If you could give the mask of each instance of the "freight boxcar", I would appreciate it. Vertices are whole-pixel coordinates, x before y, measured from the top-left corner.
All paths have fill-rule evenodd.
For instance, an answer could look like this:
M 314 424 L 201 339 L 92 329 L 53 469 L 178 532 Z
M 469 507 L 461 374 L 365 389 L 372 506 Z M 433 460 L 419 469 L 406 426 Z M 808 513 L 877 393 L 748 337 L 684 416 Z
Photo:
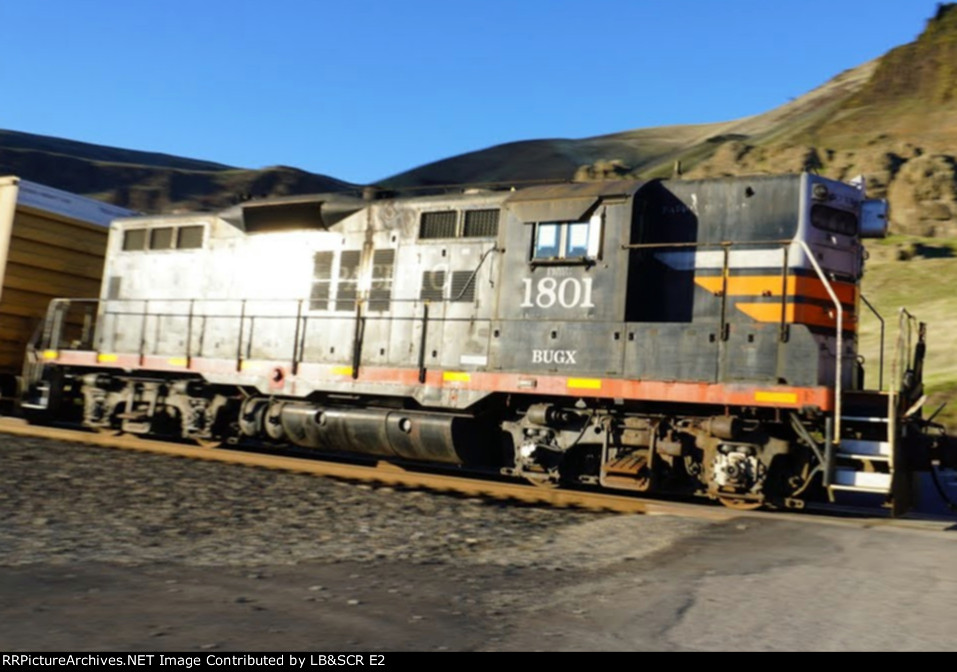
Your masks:
M 15 395 L 27 344 L 42 319 L 51 298 L 64 295 L 90 297 L 98 296 L 110 221 L 114 218 L 133 215 L 132 211 L 11 176 L 0 176 L 0 402 L 9 402 Z M 82 323 L 74 326 L 82 329 Z

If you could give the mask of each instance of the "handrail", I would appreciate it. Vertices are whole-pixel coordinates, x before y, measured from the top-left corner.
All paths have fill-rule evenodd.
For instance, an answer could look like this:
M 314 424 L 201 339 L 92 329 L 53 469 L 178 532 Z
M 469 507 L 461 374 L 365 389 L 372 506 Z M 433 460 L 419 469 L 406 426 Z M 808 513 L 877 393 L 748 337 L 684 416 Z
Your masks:
M 730 336 L 730 327 L 727 314 L 728 286 L 730 275 L 730 262 L 731 248 L 742 246 L 767 247 L 780 247 L 782 252 L 781 318 L 779 326 L 779 339 L 782 343 L 788 339 L 787 316 L 788 250 L 794 239 L 766 239 L 768 240 L 703 242 L 699 241 L 648 243 L 621 244 L 620 249 L 625 250 L 664 249 L 713 248 L 720 249 L 722 256 L 721 277 L 722 283 L 720 293 L 721 299 L 719 333 L 720 340 L 727 341 Z
M 915 319 L 905 308 L 901 307 L 899 311 L 898 326 L 898 332 L 891 372 L 892 380 L 888 396 L 888 441 L 890 445 L 890 468 L 892 472 L 896 467 L 896 461 L 898 446 L 898 406 L 903 372 L 909 368 L 909 362 L 902 363 L 902 356 L 909 360 L 910 354 L 910 333 L 911 321 Z M 905 330 L 907 343 L 905 346 Z
M 783 245 L 782 276 L 781 299 L 781 317 L 779 325 L 779 341 L 786 342 L 789 337 L 789 329 L 787 319 L 788 291 L 789 269 L 789 245 Z
M 746 246 L 766 246 L 771 245 L 776 246 L 785 245 L 789 245 L 794 242 L 800 242 L 793 239 L 778 239 L 743 241 L 731 241 L 701 242 L 697 241 L 683 242 L 642 243 L 628 244 L 622 244 L 620 249 L 643 249 L 666 248 L 721 247 Z
M 910 349 L 910 342 L 911 338 L 910 331 L 911 321 L 915 319 L 904 307 L 900 307 L 898 315 L 898 332 L 895 347 L 894 357 L 892 361 L 892 369 L 891 373 L 892 379 L 891 388 L 893 392 L 898 392 L 901 384 L 903 375 L 909 367 Z
M 102 316 L 141 317 L 137 349 L 140 365 L 144 365 L 149 339 L 147 335 L 148 318 L 159 320 L 177 318 L 186 320 L 184 354 L 188 365 L 193 358 L 203 355 L 194 349 L 196 329 L 204 329 L 207 319 L 230 319 L 239 322 L 233 357 L 237 371 L 241 371 L 253 345 L 254 320 L 275 320 L 292 321 L 292 353 L 290 368 L 294 373 L 298 371 L 307 336 L 307 321 L 352 319 L 357 323 L 352 338 L 353 353 L 351 358 L 354 376 L 361 361 L 360 350 L 365 324 L 369 320 L 409 321 L 422 324 L 422 341 L 419 345 L 419 374 L 424 383 L 426 341 L 428 333 L 428 323 L 437 319 L 430 312 L 430 304 L 442 302 L 417 299 L 423 309 L 401 317 L 366 314 L 361 307 L 367 305 L 368 299 L 356 298 L 356 311 L 347 316 L 340 312 L 307 316 L 302 308 L 309 299 L 282 299 L 290 305 L 291 311 L 262 315 L 251 310 L 251 304 L 263 303 L 275 305 L 276 301 L 253 299 L 211 299 L 210 302 L 235 302 L 235 311 L 208 312 L 197 309 L 206 299 L 177 299 L 168 301 L 182 304 L 182 310 L 157 308 L 156 304 L 166 301 L 139 299 L 123 299 L 107 300 L 84 298 L 58 298 L 52 300 L 45 319 L 37 328 L 34 347 L 39 350 L 59 350 L 62 344 L 67 315 L 71 314 L 74 304 L 89 309 L 99 304 L 118 301 L 138 304 L 140 310 L 103 310 Z M 108 324 L 101 322 L 99 333 L 87 346 L 101 353 Z M 442 316 L 438 322 L 475 322 L 477 318 Z M 492 318 L 482 318 L 478 321 L 490 322 Z M 197 327 L 196 322 L 203 319 L 203 325 Z
M 870 302 L 862 292 L 859 296 L 865 304 L 880 322 L 880 335 L 879 358 L 879 382 L 878 389 L 883 391 L 883 377 L 885 346 L 885 321 L 882 316 Z
M 913 366 L 912 357 L 914 352 L 912 347 L 913 331 L 914 326 L 917 322 L 917 318 L 904 307 L 900 307 L 899 334 L 900 344 L 906 357 L 905 368 L 902 374 Z M 906 324 L 906 343 L 904 342 L 905 326 Z M 897 381 L 898 385 L 902 381 Z
M 188 318 L 186 351 L 188 360 L 196 354 L 192 352 L 192 322 L 197 317 L 230 317 L 239 319 L 239 336 L 237 340 L 237 369 L 241 370 L 243 357 L 242 348 L 245 333 L 248 303 L 278 304 L 289 303 L 291 310 L 289 315 L 261 315 L 262 319 L 296 319 L 296 335 L 305 339 L 305 329 L 300 330 L 306 317 L 302 314 L 303 298 L 268 299 L 264 298 L 194 298 L 141 299 L 56 299 L 51 302 L 47 323 L 50 327 L 43 335 L 47 343 L 58 339 L 62 326 L 56 318 L 58 312 L 76 303 L 99 304 L 103 306 L 127 303 L 143 304 L 142 316 L 149 315 L 149 304 L 185 304 L 182 316 Z M 837 341 L 835 387 L 835 421 L 834 444 L 840 443 L 840 436 L 843 382 L 843 307 L 837 295 L 806 242 L 801 240 L 774 240 L 704 243 L 658 243 L 622 245 L 623 249 L 712 247 L 723 248 L 724 266 L 727 270 L 730 247 L 738 246 L 798 245 L 803 249 L 836 308 L 836 337 Z M 451 303 L 463 294 L 469 283 L 473 282 L 479 270 L 491 254 L 499 250 L 494 247 L 487 250 L 457 297 L 430 301 L 419 298 L 401 299 L 389 298 L 390 303 Z M 212 315 L 197 310 L 197 304 L 229 304 L 238 304 L 238 314 L 226 315 Z M 297 337 L 293 337 L 292 369 L 295 369 L 301 354 L 296 352 Z M 431 316 L 426 312 L 421 316 L 414 315 L 404 319 L 429 321 Z M 141 326 L 141 357 L 145 354 L 142 350 L 146 323 Z M 159 310 L 151 315 L 167 317 L 176 316 Z M 103 314 L 134 314 L 110 310 L 106 307 Z M 356 334 L 354 334 L 353 371 L 355 375 L 355 345 Z M 367 317 L 363 315 L 357 320 L 356 328 L 361 329 L 359 322 Z M 364 299 L 357 297 L 356 303 L 357 309 Z M 424 367 L 420 353 L 420 376 Z M 781 291 L 786 294 L 786 285 Z M 787 260 L 787 246 L 784 251 Z
M 736 246 L 750 245 L 759 246 L 780 245 L 789 246 L 796 243 L 802 248 L 829 295 L 836 309 L 836 361 L 835 384 L 835 419 L 833 443 L 838 444 L 840 440 L 843 382 L 843 307 L 829 280 L 815 258 L 811 249 L 804 240 L 796 239 L 745 241 L 691 242 L 621 244 L 622 249 L 688 248 L 711 247 L 724 249 L 726 264 L 729 248 Z M 788 247 L 784 247 L 786 256 Z
M 796 238 L 794 242 L 800 245 L 828 293 L 836 308 L 836 360 L 835 383 L 835 422 L 832 442 L 836 445 L 840 443 L 841 431 L 843 360 L 843 312 L 842 305 L 833 288 L 814 256 L 812 251 L 805 241 Z

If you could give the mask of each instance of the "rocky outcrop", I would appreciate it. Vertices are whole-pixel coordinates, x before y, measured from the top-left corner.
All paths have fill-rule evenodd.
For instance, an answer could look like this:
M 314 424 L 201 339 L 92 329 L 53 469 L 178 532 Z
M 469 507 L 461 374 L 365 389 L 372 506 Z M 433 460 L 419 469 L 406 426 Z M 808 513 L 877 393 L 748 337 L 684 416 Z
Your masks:
M 952 155 L 922 155 L 904 163 L 888 189 L 888 196 L 891 206 L 891 219 L 897 232 L 926 236 L 957 237 L 957 162 Z

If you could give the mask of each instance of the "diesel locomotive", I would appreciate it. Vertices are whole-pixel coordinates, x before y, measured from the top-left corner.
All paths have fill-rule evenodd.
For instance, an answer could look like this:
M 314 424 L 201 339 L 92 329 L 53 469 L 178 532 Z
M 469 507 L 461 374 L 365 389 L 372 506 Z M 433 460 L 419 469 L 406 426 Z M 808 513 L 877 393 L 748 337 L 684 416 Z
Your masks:
M 857 347 L 865 239 L 886 234 L 886 202 L 867 199 L 861 187 L 805 173 L 728 179 L 570 183 L 407 196 L 369 189 L 360 196 L 334 194 L 247 201 L 220 212 L 117 219 L 111 229 L 99 300 L 56 299 L 29 354 L 23 408 L 32 418 L 78 422 L 91 429 L 178 437 L 208 445 L 254 441 L 264 445 L 292 444 L 321 453 L 436 465 L 521 477 L 546 488 L 573 483 L 626 491 L 706 496 L 732 507 L 799 506 L 812 497 L 868 496 L 899 511 L 907 506 L 913 473 L 949 459 L 941 433 L 922 419 L 925 327 L 903 311 L 889 374 L 864 369 Z

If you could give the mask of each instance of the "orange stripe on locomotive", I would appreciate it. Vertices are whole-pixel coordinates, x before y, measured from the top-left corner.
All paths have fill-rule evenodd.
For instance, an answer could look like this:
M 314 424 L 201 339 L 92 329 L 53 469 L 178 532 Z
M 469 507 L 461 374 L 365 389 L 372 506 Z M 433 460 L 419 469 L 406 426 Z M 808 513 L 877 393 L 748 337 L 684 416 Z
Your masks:
M 701 276 L 695 278 L 695 284 L 719 297 L 725 290 L 733 307 L 758 322 L 800 324 L 834 330 L 837 310 L 826 288 L 819 278 L 794 275 L 765 274 L 763 275 Z M 856 332 L 858 323 L 857 312 L 860 290 L 856 283 L 833 281 L 832 287 L 842 306 L 844 331 Z M 777 297 L 775 302 L 766 300 Z

